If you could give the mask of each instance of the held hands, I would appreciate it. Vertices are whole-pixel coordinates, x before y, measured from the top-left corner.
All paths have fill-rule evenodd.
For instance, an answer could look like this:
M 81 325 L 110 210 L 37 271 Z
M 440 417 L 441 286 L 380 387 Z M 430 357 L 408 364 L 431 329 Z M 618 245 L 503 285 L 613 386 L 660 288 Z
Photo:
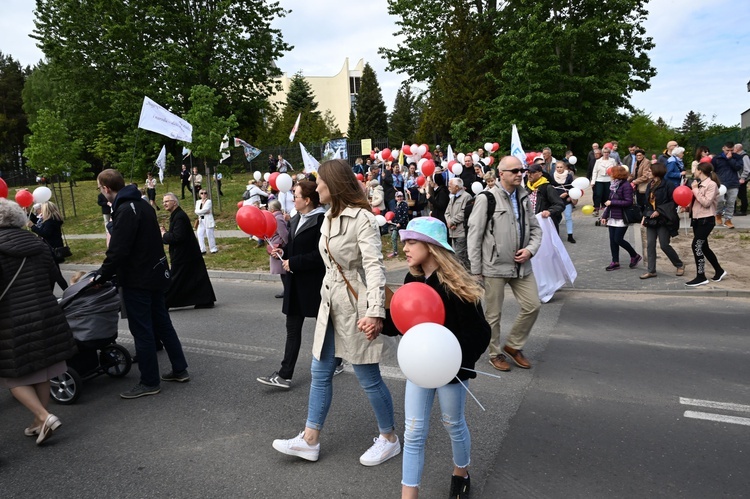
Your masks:
M 357 321 L 357 326 L 360 331 L 364 332 L 366 336 L 369 341 L 376 339 L 382 330 L 383 326 L 383 319 L 376 317 L 363 317 Z

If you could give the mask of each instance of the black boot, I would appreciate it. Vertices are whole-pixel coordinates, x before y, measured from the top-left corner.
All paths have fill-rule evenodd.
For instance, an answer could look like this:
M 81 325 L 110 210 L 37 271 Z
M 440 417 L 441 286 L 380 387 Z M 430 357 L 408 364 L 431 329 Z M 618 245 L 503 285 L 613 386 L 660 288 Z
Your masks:
M 454 499 L 468 499 L 470 496 L 470 477 L 467 473 L 467 477 L 463 477 L 452 475 L 451 488 L 449 498 Z
M 573 234 L 568 234 L 567 239 L 568 242 L 575 244 L 576 242 L 577 241 L 573 238 Z

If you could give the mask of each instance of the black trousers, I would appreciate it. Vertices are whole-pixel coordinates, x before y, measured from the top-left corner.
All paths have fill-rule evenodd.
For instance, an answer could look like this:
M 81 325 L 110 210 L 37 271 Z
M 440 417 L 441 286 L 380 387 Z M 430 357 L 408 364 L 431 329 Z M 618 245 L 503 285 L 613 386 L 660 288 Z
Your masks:
M 691 247 L 696 262 L 697 274 L 700 277 L 705 277 L 705 261 L 708 260 L 717 275 L 721 275 L 723 271 L 716 256 L 709 247 L 708 238 L 715 225 L 715 216 L 698 219 L 693 219 L 692 222 L 694 236 Z
M 279 372 L 279 377 L 292 380 L 301 345 L 302 336 L 302 329 L 305 317 L 294 315 L 287 315 L 286 322 L 286 327 L 287 333 L 284 354 Z
M 743 184 L 740 184 L 738 193 L 737 198 L 740 202 L 740 207 L 739 212 L 743 213 L 747 212 L 748 205 L 747 190 L 747 183 Z

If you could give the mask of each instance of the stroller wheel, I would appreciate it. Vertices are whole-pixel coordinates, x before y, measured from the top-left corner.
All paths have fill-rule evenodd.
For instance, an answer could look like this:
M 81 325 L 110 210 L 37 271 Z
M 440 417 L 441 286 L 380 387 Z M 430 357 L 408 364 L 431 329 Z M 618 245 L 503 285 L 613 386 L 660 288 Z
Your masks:
M 132 358 L 128 350 L 120 345 L 116 344 L 112 344 L 102 348 L 100 355 L 100 364 L 106 374 L 112 377 L 124 377 L 130 371 L 132 364 Z
M 73 368 L 69 367 L 67 371 L 59 376 L 55 377 L 50 380 L 50 389 L 51 397 L 58 403 L 68 405 L 75 403 L 80 396 L 82 385 L 82 380 L 79 374 Z

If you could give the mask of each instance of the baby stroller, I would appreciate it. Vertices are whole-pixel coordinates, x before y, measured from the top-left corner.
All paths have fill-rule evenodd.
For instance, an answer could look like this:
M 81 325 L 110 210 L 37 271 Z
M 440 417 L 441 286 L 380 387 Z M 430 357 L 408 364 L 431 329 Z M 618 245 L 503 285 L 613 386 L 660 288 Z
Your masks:
M 67 372 L 50 380 L 50 390 L 52 398 L 57 402 L 63 404 L 73 404 L 80 396 L 83 382 L 104 374 L 113 377 L 123 377 L 131 370 L 132 358 L 128 350 L 115 342 L 117 337 L 120 303 L 116 287 L 110 283 L 94 286 L 91 282 L 94 272 L 84 275 L 78 282 L 65 289 L 60 303 L 71 329 L 78 348 L 78 353 L 67 361 Z

